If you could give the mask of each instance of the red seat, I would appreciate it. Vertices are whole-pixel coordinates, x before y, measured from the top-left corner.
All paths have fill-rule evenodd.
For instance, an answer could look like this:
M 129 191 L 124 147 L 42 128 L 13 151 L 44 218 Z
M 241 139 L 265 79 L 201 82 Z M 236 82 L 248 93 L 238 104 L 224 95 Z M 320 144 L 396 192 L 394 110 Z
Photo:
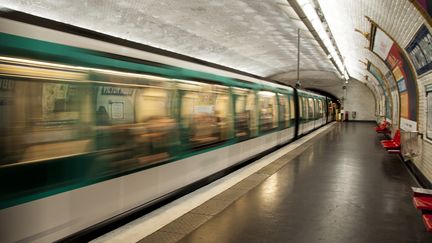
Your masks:
M 415 207 L 418 209 L 422 210 L 422 218 L 425 226 L 428 232 L 432 232 L 432 213 L 431 215 L 432 209 L 432 191 L 431 189 L 427 189 L 415 187 L 412 187 L 414 197 L 413 198 L 413 202 Z
M 432 197 L 432 190 L 430 189 L 421 188 L 417 187 L 412 187 L 413 195 L 415 197 Z
M 400 147 L 400 139 L 401 137 L 400 132 L 401 131 L 397 130 L 392 140 L 385 140 L 381 141 L 382 146 L 387 149 L 396 149 Z
M 380 143 L 383 145 L 388 145 L 397 144 L 400 142 L 392 141 L 385 141 Z
M 394 139 L 388 140 L 382 140 L 381 142 L 382 144 L 391 143 L 400 143 L 401 133 L 400 135 L 400 130 L 397 130 L 395 133 L 394 137 L 392 138 Z
M 380 133 L 387 132 L 388 132 L 388 126 L 390 123 L 388 121 L 384 120 L 383 122 L 376 127 L 375 128 L 376 132 Z
M 387 131 L 387 126 L 378 126 L 380 127 L 376 127 L 375 130 L 377 132 L 382 132 Z
M 425 224 L 427 231 L 432 232 L 432 214 L 423 214 L 422 216 L 424 224 Z
M 384 148 L 389 149 L 396 149 L 400 148 L 400 143 L 394 143 L 390 144 L 387 144 L 383 145 Z
M 432 197 L 426 196 L 421 196 L 419 197 L 413 197 L 413 201 L 414 205 L 417 209 L 424 210 L 432 210 Z

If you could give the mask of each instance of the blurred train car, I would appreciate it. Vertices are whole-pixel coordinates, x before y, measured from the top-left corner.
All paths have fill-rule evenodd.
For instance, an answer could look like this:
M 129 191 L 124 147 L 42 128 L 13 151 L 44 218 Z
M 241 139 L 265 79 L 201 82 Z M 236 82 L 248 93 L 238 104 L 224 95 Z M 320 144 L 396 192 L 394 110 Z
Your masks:
M 14 12 L 3 12 L 0 16 L 0 122 L 0 242 L 25 241 L 43 242 L 59 240 L 91 227 L 146 207 L 174 194 L 183 193 L 189 187 L 221 176 L 240 164 L 280 146 L 325 124 L 327 120 L 327 98 L 311 92 L 269 82 L 253 77 L 147 51 L 137 44 L 94 33 L 98 39 L 73 33 L 85 33 L 81 29 Z

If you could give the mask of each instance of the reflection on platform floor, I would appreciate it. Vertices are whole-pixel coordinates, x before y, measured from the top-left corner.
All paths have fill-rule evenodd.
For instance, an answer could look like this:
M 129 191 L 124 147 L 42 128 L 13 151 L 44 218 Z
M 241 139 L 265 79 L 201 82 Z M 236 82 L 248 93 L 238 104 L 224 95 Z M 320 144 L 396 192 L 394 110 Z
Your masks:
M 379 143 L 380 137 L 375 134 L 372 123 L 345 123 L 324 136 L 299 156 L 288 163 L 273 175 L 181 240 L 181 242 L 379 242 L 432 242 L 432 235 L 426 232 L 419 215 L 412 205 L 410 187 L 417 185 L 397 156 L 385 153 Z

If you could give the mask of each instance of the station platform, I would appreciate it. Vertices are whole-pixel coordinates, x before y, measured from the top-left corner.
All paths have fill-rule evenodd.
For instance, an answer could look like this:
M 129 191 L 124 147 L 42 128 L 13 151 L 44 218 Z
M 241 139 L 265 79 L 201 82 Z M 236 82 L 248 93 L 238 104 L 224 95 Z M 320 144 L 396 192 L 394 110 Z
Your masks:
M 94 242 L 245 242 L 413 242 L 432 242 L 432 234 L 426 231 L 419 212 L 413 207 L 411 186 L 418 186 L 415 179 L 397 155 L 387 153 L 380 145 L 382 135 L 374 133 L 374 123 L 349 122 L 347 123 L 334 123 L 324 127 L 305 138 L 283 155 L 265 158 L 274 160 L 250 175 L 200 205 L 195 206 L 193 200 L 188 196 L 147 216 L 95 240 Z M 164 215 L 170 215 L 188 207 L 194 208 L 161 227 Z M 197 192 L 198 196 L 213 190 L 210 186 Z M 142 238 L 143 231 L 152 232 Z M 158 228 L 151 230 L 152 225 Z

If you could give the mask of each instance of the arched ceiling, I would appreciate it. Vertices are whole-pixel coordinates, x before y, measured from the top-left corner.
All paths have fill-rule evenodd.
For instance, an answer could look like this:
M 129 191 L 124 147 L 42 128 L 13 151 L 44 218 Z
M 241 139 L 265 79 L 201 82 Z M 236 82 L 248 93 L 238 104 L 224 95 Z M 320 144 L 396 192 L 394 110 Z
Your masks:
M 186 1 L 166 0 L 108 0 L 104 1 L 84 0 L 40 0 L 36 1 L 20 0 L 0 0 L 1 6 L 88 29 L 197 58 L 257 75 L 291 83 L 297 79 L 297 30 L 301 28 L 300 79 L 317 85 L 343 85 L 344 81 L 340 79 L 339 73 L 325 52 L 314 38 L 291 5 L 294 0 L 217 0 L 190 0 Z M 391 35 L 401 46 L 405 46 L 424 19 L 409 0 L 310 0 L 322 13 L 352 79 L 367 82 L 365 76 L 370 75 L 362 61 L 370 60 L 384 72 L 388 72 L 384 63 L 367 49 L 369 41 L 354 29 L 369 32 L 370 24 L 365 16 L 369 17 Z
M 285 0 L 219 0 L 215 1 L 191 0 L 186 1 L 168 0 L 113 0 L 109 1 L 79 0 L 41 0 L 37 1 L 19 0 L 0 0 L 1 6 L 89 29 L 208 61 L 264 77 L 271 76 L 275 74 L 297 70 L 297 29 L 301 27 L 301 68 L 306 70 L 325 71 L 335 72 L 336 70 L 321 48 Z
M 425 20 L 420 13 L 410 1 L 406 0 L 339 0 L 317 0 L 341 53 L 344 58 L 347 69 L 350 75 L 358 80 L 365 81 L 365 75 L 371 76 L 364 65 L 359 61 L 367 62 L 368 59 L 385 73 L 389 70 L 380 58 L 368 50 L 369 42 L 361 33 L 354 31 L 357 29 L 366 33 L 370 32 L 371 25 L 366 16 L 376 23 L 394 39 L 403 48 L 408 44 L 414 34 Z

